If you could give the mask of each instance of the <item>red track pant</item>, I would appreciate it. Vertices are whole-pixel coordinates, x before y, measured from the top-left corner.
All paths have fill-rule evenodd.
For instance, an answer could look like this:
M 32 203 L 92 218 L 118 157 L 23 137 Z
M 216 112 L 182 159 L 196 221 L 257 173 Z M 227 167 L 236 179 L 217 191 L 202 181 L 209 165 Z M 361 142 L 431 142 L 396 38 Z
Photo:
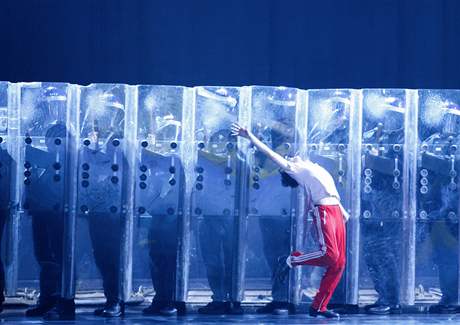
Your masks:
M 326 271 L 322 278 L 319 290 L 312 304 L 312 308 L 321 311 L 325 311 L 330 300 L 340 280 L 345 267 L 346 257 L 346 239 L 345 222 L 339 205 L 331 205 L 327 206 L 315 206 L 313 222 L 317 233 L 320 247 L 318 251 L 305 254 L 296 251 L 291 254 L 291 261 L 293 266 L 302 265 L 308 265 L 325 267 Z

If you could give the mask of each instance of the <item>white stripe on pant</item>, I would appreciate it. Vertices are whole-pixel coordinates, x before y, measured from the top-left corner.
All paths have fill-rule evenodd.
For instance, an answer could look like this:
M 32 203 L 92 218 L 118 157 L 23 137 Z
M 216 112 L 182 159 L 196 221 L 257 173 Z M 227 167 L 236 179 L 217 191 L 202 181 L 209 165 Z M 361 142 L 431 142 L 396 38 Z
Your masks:
M 319 244 L 320 246 L 320 250 L 318 251 L 313 252 L 296 256 L 292 256 L 291 259 L 293 263 L 299 263 L 303 262 L 323 256 L 326 254 L 327 248 L 325 244 L 324 237 L 322 230 L 321 223 L 321 218 L 319 210 L 318 206 L 317 208 L 316 206 L 314 210 L 315 218 L 315 223 L 317 228 Z M 326 223 L 326 215 L 324 215 L 324 223 Z M 323 213 L 326 214 L 326 212 Z

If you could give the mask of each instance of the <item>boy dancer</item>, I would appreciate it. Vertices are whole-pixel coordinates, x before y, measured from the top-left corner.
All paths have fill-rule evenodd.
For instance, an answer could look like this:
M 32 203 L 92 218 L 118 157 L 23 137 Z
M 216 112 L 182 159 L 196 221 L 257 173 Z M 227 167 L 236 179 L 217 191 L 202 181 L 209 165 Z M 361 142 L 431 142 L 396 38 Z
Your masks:
M 340 198 L 332 177 L 324 168 L 308 160 L 303 160 L 296 156 L 291 160 L 287 160 L 264 144 L 248 130 L 235 123 L 231 126 L 232 134 L 246 138 L 263 153 L 275 162 L 281 169 L 282 182 L 284 186 L 296 187 L 300 184 L 304 188 L 307 202 L 306 207 L 308 212 L 310 203 L 314 203 L 314 223 L 318 236 L 320 247 L 318 251 L 305 254 L 298 251 L 292 252 L 286 261 L 288 266 L 308 265 L 325 267 L 326 271 L 322 279 L 319 290 L 309 310 L 309 314 L 314 317 L 339 318 L 338 314 L 326 308 L 328 304 L 344 270 L 346 257 L 346 236 L 345 223 L 348 215 L 340 203 Z

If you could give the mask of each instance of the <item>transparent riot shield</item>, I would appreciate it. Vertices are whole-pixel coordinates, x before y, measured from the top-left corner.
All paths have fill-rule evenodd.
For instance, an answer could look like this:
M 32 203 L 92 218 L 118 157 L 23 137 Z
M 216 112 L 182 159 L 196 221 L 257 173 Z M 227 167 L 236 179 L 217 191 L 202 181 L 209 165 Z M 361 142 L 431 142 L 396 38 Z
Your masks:
M 238 199 L 237 195 L 239 166 L 235 148 L 235 139 L 230 136 L 230 125 L 238 119 L 239 106 L 239 89 L 227 87 L 196 87 L 195 92 L 195 101 L 191 139 L 186 139 L 193 144 L 193 156 L 186 159 L 193 159 L 190 169 L 186 171 L 187 177 L 193 184 L 191 196 L 190 241 L 190 254 L 188 277 L 188 289 L 187 300 L 191 302 L 207 302 L 211 300 L 217 303 L 210 308 L 227 308 L 232 298 L 232 275 L 234 255 L 233 245 L 235 236 L 234 227 L 235 218 L 238 214 Z
M 307 149 L 309 159 L 325 168 L 333 177 L 344 208 L 351 212 L 353 196 L 353 187 L 352 170 L 353 162 L 352 149 L 353 115 L 354 106 L 357 92 L 349 90 L 308 90 L 308 116 Z M 352 217 L 347 226 L 347 236 L 348 240 L 346 269 L 330 303 L 332 305 L 357 305 L 357 301 L 353 299 L 354 295 L 351 291 L 355 290 L 354 284 L 357 279 L 358 266 L 354 258 L 355 254 L 354 250 L 359 249 L 356 244 L 356 221 Z M 310 215 L 308 220 L 310 228 L 312 219 Z M 314 270 L 312 276 L 317 275 Z
M 133 252 L 133 288 L 146 297 L 153 298 L 153 304 L 157 311 L 164 307 L 184 307 L 176 305 L 176 278 L 179 236 L 179 226 L 183 215 L 184 177 L 184 169 L 181 162 L 182 142 L 182 109 L 184 101 L 184 87 L 162 86 L 138 86 L 137 112 L 136 171 L 136 198 L 135 209 L 136 213 Z
M 417 203 L 416 244 L 416 260 L 415 298 L 417 303 L 433 304 L 429 311 L 436 313 L 455 313 L 458 306 L 458 257 L 459 243 L 458 236 L 459 204 L 458 173 L 460 169 L 460 154 L 458 150 L 460 143 L 460 92 L 455 90 L 421 90 L 417 92 L 419 97 L 418 114 L 417 169 L 415 186 Z
M 7 294 L 14 294 L 16 284 L 17 270 L 17 230 L 18 226 L 16 222 L 17 218 L 15 212 L 16 203 L 14 183 L 15 169 L 13 154 L 15 141 L 13 141 L 9 130 L 15 123 L 9 125 L 8 88 L 9 84 L 6 82 L 0 82 L 0 186 L 2 193 L 0 197 L 0 238 L 2 258 L 0 260 L 0 301 L 4 302 L 4 292 L 7 288 Z
M 82 299 L 88 299 L 93 302 L 105 297 L 110 303 L 123 298 L 121 290 L 122 284 L 120 255 L 126 238 L 123 234 L 124 230 L 124 222 L 129 216 L 123 203 L 123 188 L 127 188 L 127 177 L 129 168 L 126 157 L 127 146 L 125 134 L 127 86 L 111 84 L 93 84 L 86 87 L 80 87 L 78 135 L 79 139 L 78 158 L 77 210 L 79 218 L 77 219 L 75 239 L 76 269 L 77 280 L 76 289 Z
M 409 107 L 406 90 L 377 89 L 373 90 L 363 90 L 362 115 L 362 144 L 361 157 L 362 161 L 361 176 L 361 212 L 360 216 L 361 256 L 360 279 L 359 283 L 360 295 L 360 303 L 367 305 L 376 304 L 369 307 L 371 312 L 375 308 L 397 308 L 401 301 L 400 292 L 403 285 L 401 280 L 403 271 L 402 265 L 403 223 L 403 215 L 407 210 L 405 204 L 407 196 L 408 179 L 404 167 L 404 159 L 407 152 L 405 130 Z M 404 273 L 404 277 L 410 276 Z
M 289 277 L 279 277 L 277 270 L 281 268 L 292 248 L 294 235 L 291 231 L 296 210 L 296 191 L 288 187 L 283 187 L 278 167 L 266 156 L 252 147 L 246 158 L 249 171 L 247 212 L 248 212 L 244 287 L 245 301 L 253 303 L 267 303 L 274 302 L 270 306 L 287 309 L 290 295 L 289 288 Z M 299 113 L 301 103 L 298 99 L 299 90 L 283 87 L 250 87 L 250 103 L 248 121 L 241 121 L 242 125 L 247 124 L 255 135 L 271 148 L 282 155 L 293 155 L 297 150 L 296 137 L 296 118 Z
M 57 299 L 61 293 L 63 258 L 63 244 L 64 222 L 67 214 L 66 203 L 67 181 L 66 176 L 68 159 L 67 144 L 70 137 L 70 132 L 67 125 L 67 116 L 70 100 L 68 84 L 46 83 L 26 83 L 18 85 L 17 89 L 19 97 L 18 116 L 20 120 L 19 136 L 17 142 L 20 148 L 18 166 L 21 176 L 17 183 L 21 199 L 19 226 L 18 268 L 17 285 L 20 294 L 32 299 L 39 298 L 40 303 L 51 303 Z
M 8 82 L 0 82 L 0 186 L 2 190 L 2 194 L 0 198 L 0 226 L 5 223 L 1 220 L 6 220 L 6 215 L 10 209 L 11 201 L 11 194 L 9 190 L 11 186 L 12 159 L 7 147 L 8 139 Z

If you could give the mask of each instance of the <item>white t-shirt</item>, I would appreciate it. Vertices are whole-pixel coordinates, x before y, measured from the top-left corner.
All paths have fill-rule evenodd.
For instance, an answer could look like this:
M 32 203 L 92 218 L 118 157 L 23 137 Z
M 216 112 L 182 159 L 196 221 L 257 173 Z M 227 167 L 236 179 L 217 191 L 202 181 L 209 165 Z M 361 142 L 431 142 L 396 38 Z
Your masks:
M 333 178 L 328 171 L 318 164 L 307 160 L 303 160 L 297 156 L 288 161 L 288 165 L 285 171 L 288 174 L 297 181 L 297 183 L 305 189 L 306 195 L 310 195 L 312 203 L 316 204 L 325 198 L 334 197 L 339 201 L 339 204 L 345 219 L 348 220 L 349 215 L 340 203 L 340 196 L 338 192 Z

